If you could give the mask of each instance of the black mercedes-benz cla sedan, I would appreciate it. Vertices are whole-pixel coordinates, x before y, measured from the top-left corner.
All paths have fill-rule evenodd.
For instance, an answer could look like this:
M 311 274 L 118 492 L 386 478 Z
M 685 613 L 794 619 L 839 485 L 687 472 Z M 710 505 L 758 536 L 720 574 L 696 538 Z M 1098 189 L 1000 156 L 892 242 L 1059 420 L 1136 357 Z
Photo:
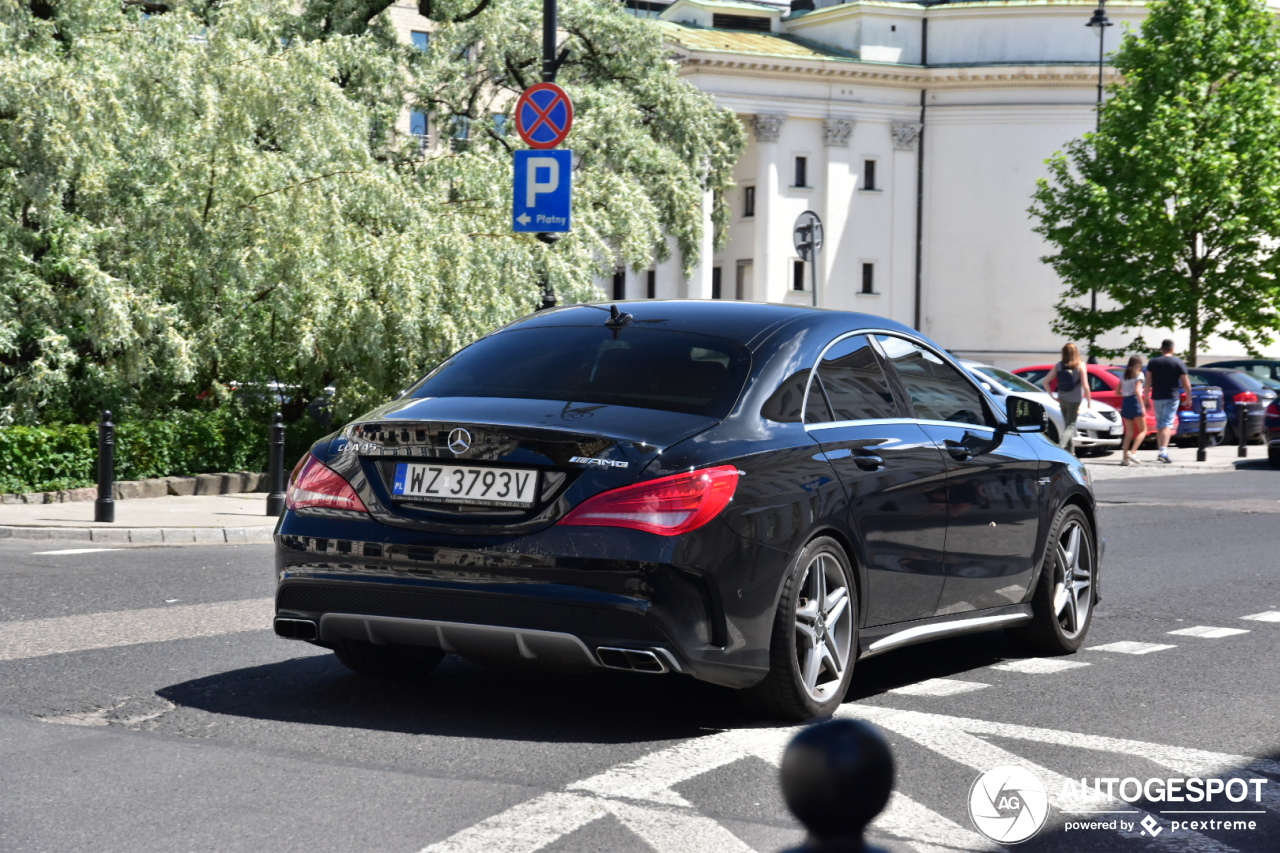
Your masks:
M 705 301 L 648 301 L 565 307 L 528 316 L 463 348 L 400 396 L 315 444 L 294 470 L 277 530 L 277 634 L 329 648 L 355 672 L 387 678 L 429 671 L 445 653 L 564 669 L 680 673 L 740 690 L 768 715 L 799 719 L 830 713 L 846 693 L 856 660 L 913 643 L 987 629 L 1010 628 L 1041 653 L 1066 653 L 1082 645 L 1097 597 L 1099 553 L 1093 494 L 1083 465 L 1045 439 L 1043 407 L 1013 395 L 998 405 L 939 346 L 905 326 L 875 316 L 789 306 Z

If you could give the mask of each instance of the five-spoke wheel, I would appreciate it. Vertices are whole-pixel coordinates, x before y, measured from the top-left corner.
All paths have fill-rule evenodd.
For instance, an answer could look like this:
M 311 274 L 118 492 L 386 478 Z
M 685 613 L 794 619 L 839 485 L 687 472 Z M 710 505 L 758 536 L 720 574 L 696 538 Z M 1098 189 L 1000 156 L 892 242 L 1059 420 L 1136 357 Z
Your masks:
M 790 720 L 803 720 L 832 713 L 846 693 L 857 654 L 857 593 L 848 557 L 839 543 L 830 537 L 817 537 L 803 549 L 783 587 L 775 619 L 770 649 L 770 670 L 764 681 L 745 694 L 762 713 Z
M 1036 652 L 1059 654 L 1075 651 L 1082 645 L 1090 624 L 1094 605 L 1097 599 L 1097 564 L 1092 527 L 1086 514 L 1077 505 L 1067 505 L 1060 510 L 1054 524 L 1039 581 L 1032 599 L 1033 621 L 1017 632 Z

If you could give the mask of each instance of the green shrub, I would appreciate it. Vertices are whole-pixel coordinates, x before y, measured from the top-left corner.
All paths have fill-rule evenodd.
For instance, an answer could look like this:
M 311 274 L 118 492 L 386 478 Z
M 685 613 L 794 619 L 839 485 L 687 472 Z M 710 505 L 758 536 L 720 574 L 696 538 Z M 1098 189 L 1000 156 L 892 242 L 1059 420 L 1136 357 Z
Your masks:
M 117 422 L 115 467 L 117 481 L 229 471 L 266 471 L 268 463 L 269 420 L 229 406 L 207 411 L 175 411 L 161 419 Z M 0 492 L 38 492 L 89 486 L 96 482 L 97 458 L 97 426 L 72 424 L 42 427 L 16 426 L 0 428 Z M 287 471 L 315 440 L 323 436 L 322 428 L 306 417 L 286 429 L 285 467 Z

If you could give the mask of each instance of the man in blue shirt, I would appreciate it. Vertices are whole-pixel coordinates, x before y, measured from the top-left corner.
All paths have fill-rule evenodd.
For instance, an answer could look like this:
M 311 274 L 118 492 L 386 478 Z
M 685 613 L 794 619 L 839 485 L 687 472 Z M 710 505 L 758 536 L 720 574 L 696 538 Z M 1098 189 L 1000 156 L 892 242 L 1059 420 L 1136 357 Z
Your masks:
M 1146 369 L 1146 383 L 1148 398 L 1153 404 L 1157 430 L 1158 460 L 1165 463 L 1172 461 L 1168 454 L 1168 444 L 1177 427 L 1177 413 L 1180 406 L 1179 384 L 1189 400 L 1191 395 L 1191 385 L 1186 365 L 1181 359 L 1174 355 L 1174 341 L 1166 338 L 1162 343 L 1160 356 L 1150 359 Z

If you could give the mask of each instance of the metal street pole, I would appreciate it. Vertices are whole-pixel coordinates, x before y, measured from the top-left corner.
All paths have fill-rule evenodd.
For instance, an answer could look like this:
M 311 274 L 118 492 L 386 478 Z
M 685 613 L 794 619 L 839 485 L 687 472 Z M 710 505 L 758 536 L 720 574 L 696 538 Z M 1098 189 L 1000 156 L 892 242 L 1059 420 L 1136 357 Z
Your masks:
M 542 78 L 542 82 L 555 82 L 557 68 L 555 58 L 558 23 L 557 0 L 543 0 Z M 548 278 L 541 279 L 542 297 L 538 310 L 545 310 L 556 307 L 558 301 L 553 286 Z M 543 232 L 536 235 L 537 239 L 551 247 L 559 238 L 558 234 Z
M 1095 116 L 1095 135 L 1100 131 L 1101 110 L 1103 103 L 1104 93 L 1105 32 L 1107 27 L 1112 26 L 1105 12 L 1105 0 L 1099 0 L 1099 6 L 1095 11 L 1086 26 L 1094 30 L 1098 38 L 1099 47 L 1098 58 L 1098 74 Z M 1091 318 L 1096 318 L 1097 308 L 1097 291 L 1094 287 L 1091 291 L 1090 307 L 1091 311 Z M 1096 340 L 1092 333 L 1089 340 L 1089 351 L 1092 358 Z M 1096 139 L 1095 141 L 1095 158 L 1096 156 Z

